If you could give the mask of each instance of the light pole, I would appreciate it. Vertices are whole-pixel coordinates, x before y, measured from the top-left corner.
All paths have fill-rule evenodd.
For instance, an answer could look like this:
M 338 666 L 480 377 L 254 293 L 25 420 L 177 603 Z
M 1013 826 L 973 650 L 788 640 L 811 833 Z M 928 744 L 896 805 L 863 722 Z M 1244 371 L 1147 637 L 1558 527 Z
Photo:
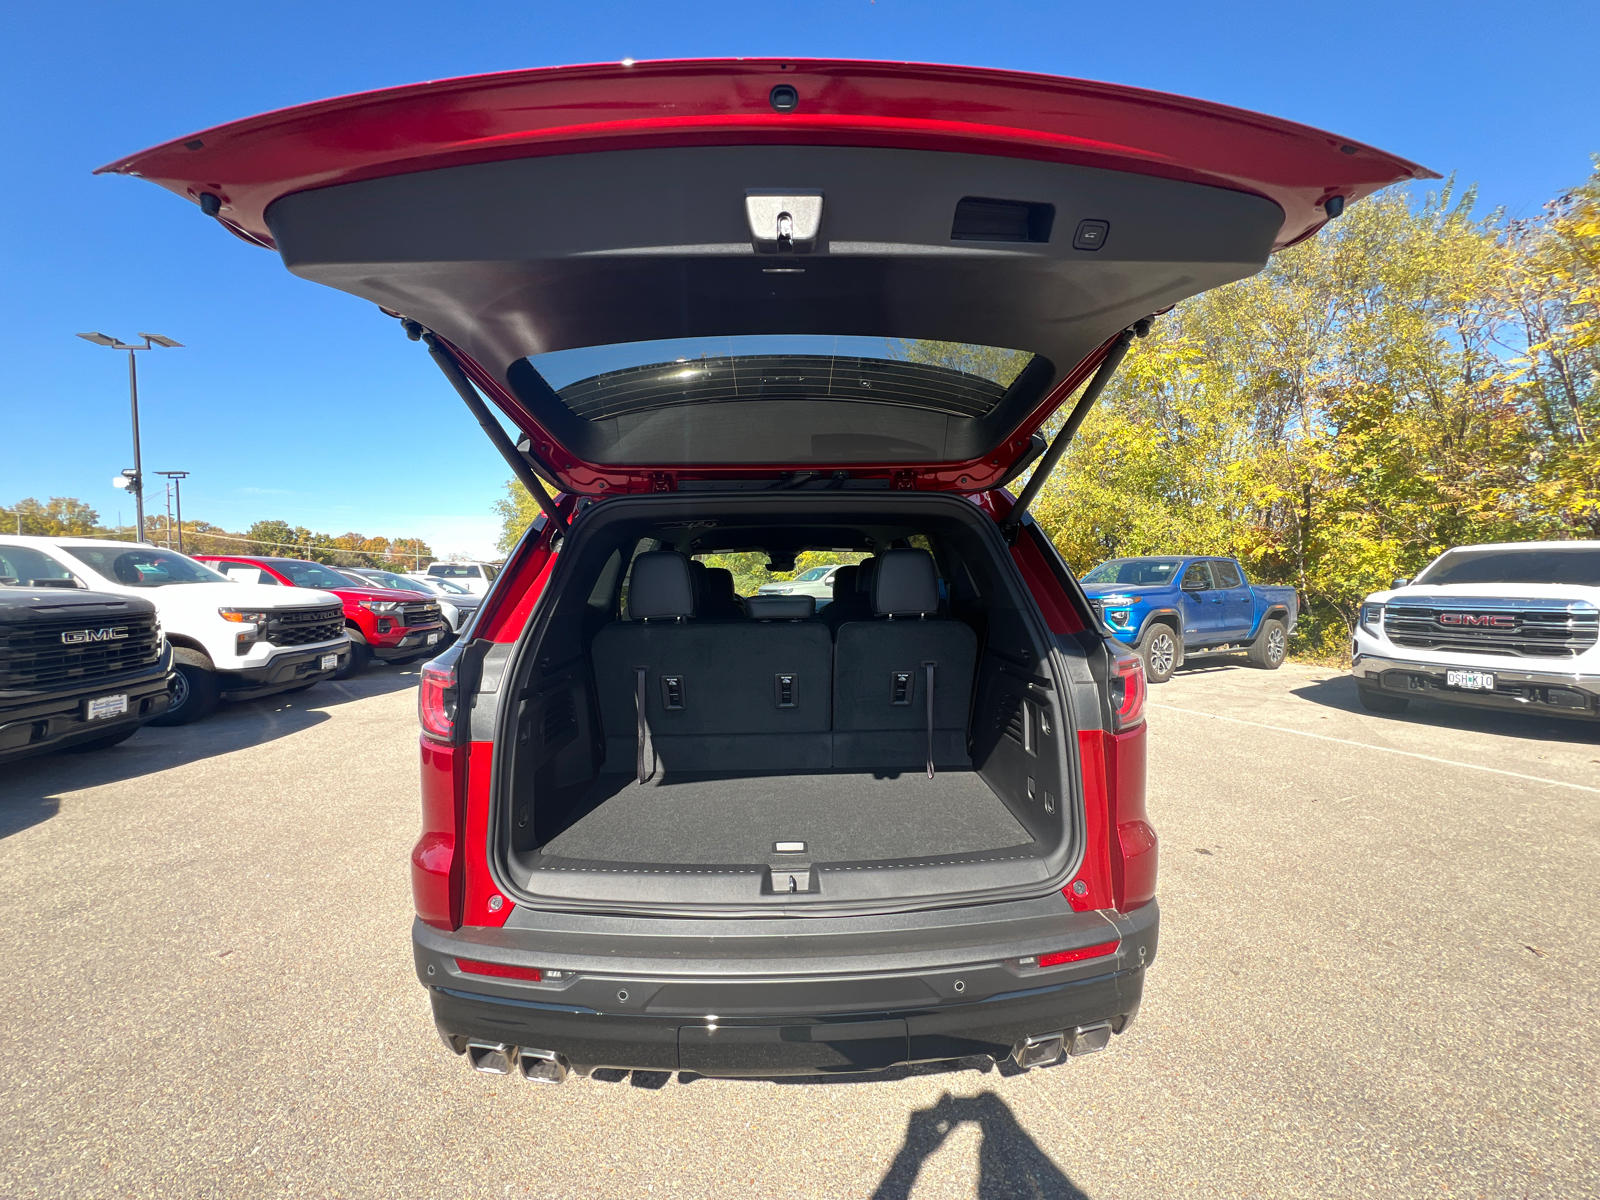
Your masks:
M 144 542 L 144 515 L 142 493 L 142 472 L 137 393 L 136 352 L 156 347 L 181 348 L 182 344 L 163 336 L 141 332 L 137 335 L 144 339 L 144 345 L 131 345 L 99 332 L 79 333 L 79 337 L 98 345 L 128 352 L 130 394 L 134 455 L 134 465 L 131 474 L 123 472 L 128 481 L 127 487 L 134 495 L 136 510 L 136 542 Z
M 159 471 L 155 473 L 171 480 L 176 508 L 177 532 L 178 543 L 177 548 L 179 553 L 184 553 L 181 508 L 181 481 L 189 476 L 189 471 Z

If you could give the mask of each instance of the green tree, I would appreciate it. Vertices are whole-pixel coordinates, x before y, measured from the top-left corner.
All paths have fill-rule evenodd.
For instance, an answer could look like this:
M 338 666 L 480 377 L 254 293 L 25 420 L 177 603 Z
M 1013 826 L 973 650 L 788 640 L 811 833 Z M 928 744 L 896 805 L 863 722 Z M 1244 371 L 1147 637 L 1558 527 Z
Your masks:
M 497 548 L 503 554 L 510 554 L 542 510 L 527 489 L 518 480 L 509 480 L 504 486 L 504 495 L 494 503 L 494 508 L 502 523 L 501 534 L 497 542 Z
M 99 527 L 99 513 L 86 503 L 75 498 L 57 496 L 42 504 L 32 497 L 18 501 L 5 510 L 0 526 L 5 532 L 17 532 L 19 525 L 22 535 L 66 537 L 70 536 L 93 536 Z

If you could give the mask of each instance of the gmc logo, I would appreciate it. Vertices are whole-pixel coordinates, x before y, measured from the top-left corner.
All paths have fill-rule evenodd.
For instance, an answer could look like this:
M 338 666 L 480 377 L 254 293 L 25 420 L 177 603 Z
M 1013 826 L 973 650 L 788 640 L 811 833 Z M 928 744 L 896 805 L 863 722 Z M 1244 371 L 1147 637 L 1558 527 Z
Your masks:
M 126 639 L 129 635 L 126 627 L 80 630 L 61 633 L 60 640 L 64 645 L 79 645 L 97 642 Z
M 1440 613 L 1437 618 L 1440 625 L 1497 628 L 1515 628 L 1518 620 L 1514 615 L 1504 614 Z

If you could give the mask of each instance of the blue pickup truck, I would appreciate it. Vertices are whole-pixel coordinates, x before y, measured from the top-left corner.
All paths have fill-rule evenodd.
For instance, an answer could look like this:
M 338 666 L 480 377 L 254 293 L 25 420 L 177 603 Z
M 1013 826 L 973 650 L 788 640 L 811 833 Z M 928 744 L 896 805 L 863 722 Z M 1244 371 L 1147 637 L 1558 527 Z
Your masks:
M 1252 585 L 1235 559 L 1215 557 L 1155 556 L 1112 559 L 1101 563 L 1081 578 L 1085 591 L 1111 634 L 1138 650 L 1150 682 L 1164 682 L 1185 659 L 1206 654 L 1247 651 L 1250 665 L 1275 670 L 1284 660 L 1288 638 L 1298 619 L 1298 597 L 1293 587 Z

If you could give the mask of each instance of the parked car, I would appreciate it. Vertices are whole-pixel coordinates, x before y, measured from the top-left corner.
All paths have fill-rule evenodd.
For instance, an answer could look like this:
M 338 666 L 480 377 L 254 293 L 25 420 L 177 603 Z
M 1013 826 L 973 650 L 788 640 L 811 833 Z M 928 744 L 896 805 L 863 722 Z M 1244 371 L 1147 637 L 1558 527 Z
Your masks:
M 765 584 L 758 587 L 758 595 L 801 595 L 815 597 L 818 609 L 832 601 L 834 579 L 845 564 L 835 564 L 830 566 L 819 566 L 810 568 L 798 574 L 790 581 Z
M 93 591 L 147 599 L 155 604 L 165 636 L 172 647 L 175 677 L 167 710 L 151 721 L 158 725 L 183 725 L 210 715 L 221 701 L 249 699 L 305 688 L 332 676 L 350 656 L 349 640 L 343 632 L 337 597 L 312 591 L 288 597 L 280 590 L 232 581 L 195 559 L 157 546 L 106 539 L 0 536 L 0 553 L 13 548 L 35 550 L 76 584 Z
M 420 579 L 374 568 L 340 568 L 340 573 L 382 588 L 410 591 L 435 599 L 450 629 L 452 639 L 460 634 L 481 606 L 483 598 L 447 579 Z
M 1352 668 L 1360 703 L 1371 712 L 1399 713 L 1414 699 L 1590 719 L 1600 718 L 1600 540 L 1467 545 L 1450 549 L 1431 562 L 1415 580 L 1397 579 L 1392 589 L 1367 596 L 1353 637 Z
M 1359 198 L 1423 169 L 1338 137 L 1192 100 L 1041 76 L 908 64 L 744 60 L 589 66 L 430 83 L 275 112 L 158 147 L 106 167 L 166 186 L 297 272 L 382 305 L 428 353 L 541 509 L 465 638 L 421 670 L 423 832 L 413 851 L 414 962 L 444 1043 L 480 1070 L 550 1082 L 597 1065 L 732 1076 L 858 1071 L 984 1055 L 1031 1067 L 1102 1048 L 1135 1018 L 1157 943 L 1156 838 L 1144 810 L 1144 669 L 1108 632 L 1027 508 L 1128 347 L 1168 305 L 1253 273 Z M 781 562 L 809 549 L 863 555 L 864 611 L 830 630 L 807 595 L 748 597 L 746 618 L 701 619 L 691 560 L 759 549 Z M 1063 434 L 1046 449 L 1040 430 L 1076 394 Z M 1014 499 L 1004 486 L 1034 464 L 1030 482 Z
M 1187 658 L 1244 651 L 1250 665 L 1269 670 L 1280 667 L 1286 655 L 1287 641 L 1297 624 L 1298 598 L 1294 587 L 1251 584 L 1236 559 L 1216 557 L 1160 556 L 1106 560 L 1082 577 L 1085 590 L 1113 636 L 1136 647 L 1151 683 L 1165 682 Z
M 197 557 L 231 578 L 261 585 L 319 589 L 336 597 L 341 605 L 345 631 L 351 642 L 349 657 L 335 677 L 344 680 L 362 671 L 372 659 L 401 664 L 434 654 L 448 634 L 438 603 L 406 590 L 380 588 L 314 561 L 272 557 L 202 555 Z
M 422 571 L 408 573 L 410 577 L 428 581 L 447 581 L 462 587 L 475 595 L 482 596 L 487 593 L 498 573 L 497 568 L 491 564 L 479 562 L 435 562 Z
M 172 676 L 172 654 L 163 637 L 155 605 L 146 599 L 78 590 L 77 581 L 56 560 L 31 547 L 0 544 L 0 763 L 55 750 L 91 751 L 111 747 L 131 737 L 140 726 L 167 711 Z

